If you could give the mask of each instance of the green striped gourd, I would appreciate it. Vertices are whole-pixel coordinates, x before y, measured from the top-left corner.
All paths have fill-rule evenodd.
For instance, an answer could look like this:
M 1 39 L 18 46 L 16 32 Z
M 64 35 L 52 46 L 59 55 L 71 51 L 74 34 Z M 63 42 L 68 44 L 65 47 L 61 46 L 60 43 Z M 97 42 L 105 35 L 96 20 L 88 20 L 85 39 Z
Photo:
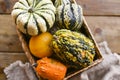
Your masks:
M 56 22 L 58 22 L 59 27 L 64 29 L 75 30 L 79 30 L 81 27 L 83 20 L 83 13 L 82 9 L 80 5 L 76 4 L 76 2 L 72 2 L 68 0 L 56 0 L 55 4 L 57 4 L 55 6 L 57 7 L 56 12 Z
M 11 14 L 15 22 L 15 23 L 20 31 L 26 34 L 33 36 L 40 34 L 41 32 L 45 32 L 50 28 L 52 27 L 55 21 L 55 15 L 56 9 L 53 4 L 51 0 L 18 0 L 20 1 L 16 2 L 14 6 Z
M 93 41 L 81 33 L 75 32 L 65 29 L 60 29 L 62 30 L 58 30 L 53 36 L 53 39 L 51 43 L 51 46 L 53 50 L 54 51 L 57 58 L 58 58 L 63 62 L 71 67 L 78 68 L 76 69 L 81 68 L 82 68 L 86 67 L 92 63 L 94 59 L 95 53 L 95 49 Z

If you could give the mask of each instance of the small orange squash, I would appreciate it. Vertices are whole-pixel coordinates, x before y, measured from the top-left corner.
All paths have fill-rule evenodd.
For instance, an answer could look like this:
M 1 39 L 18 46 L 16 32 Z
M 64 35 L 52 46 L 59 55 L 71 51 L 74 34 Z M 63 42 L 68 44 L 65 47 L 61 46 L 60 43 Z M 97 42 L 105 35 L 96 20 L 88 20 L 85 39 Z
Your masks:
M 55 60 L 50 58 L 44 57 L 46 58 L 43 58 L 37 61 L 37 64 L 36 71 L 39 73 L 37 74 L 44 78 L 50 80 L 63 80 L 63 79 L 65 76 L 67 69 L 67 67 L 58 61 Z

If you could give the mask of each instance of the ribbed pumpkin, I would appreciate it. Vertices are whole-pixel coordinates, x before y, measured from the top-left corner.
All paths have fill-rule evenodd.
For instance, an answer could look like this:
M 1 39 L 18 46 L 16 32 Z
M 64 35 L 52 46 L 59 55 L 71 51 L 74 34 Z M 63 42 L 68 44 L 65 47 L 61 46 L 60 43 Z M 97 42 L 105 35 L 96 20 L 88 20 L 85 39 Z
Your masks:
M 76 4 L 76 2 L 73 2 L 70 0 L 71 1 L 67 0 L 56 0 L 55 4 L 57 4 L 55 6 L 57 7 L 56 12 L 56 22 L 60 23 L 59 24 L 59 27 L 63 29 L 77 30 L 80 29 L 83 21 L 83 12 L 81 6 Z
M 17 26 L 20 31 L 26 34 L 33 35 L 31 36 L 37 35 L 42 32 L 46 32 L 48 29 L 52 27 L 55 21 L 55 11 L 56 9 L 53 4 L 51 0 L 18 0 L 20 1 L 16 2 L 13 8 L 13 10 L 11 14 Z
M 91 39 L 90 39 L 81 33 L 75 32 L 65 29 L 60 29 L 62 30 L 58 30 L 53 36 L 53 39 L 51 43 L 51 46 L 54 51 L 57 58 L 59 58 L 59 59 L 70 67 L 73 67 L 78 69 L 79 68 L 83 68 L 89 65 L 93 62 L 95 54 L 95 49 L 94 44 Z

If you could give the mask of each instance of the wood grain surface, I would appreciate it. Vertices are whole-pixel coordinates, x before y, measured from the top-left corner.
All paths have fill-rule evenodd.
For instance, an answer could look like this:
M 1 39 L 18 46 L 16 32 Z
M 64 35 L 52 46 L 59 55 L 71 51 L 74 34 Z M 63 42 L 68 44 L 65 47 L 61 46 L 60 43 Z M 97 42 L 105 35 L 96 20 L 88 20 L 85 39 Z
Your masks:
M 78 4 L 80 4 L 83 8 L 84 11 L 84 15 L 95 15 L 93 16 L 97 15 L 95 16 L 100 15 L 104 15 L 102 16 L 108 15 L 112 15 L 110 16 L 115 15 L 116 16 L 120 15 L 120 0 L 76 0 Z
M 92 33 L 96 40 L 98 44 L 99 43 L 104 40 L 108 42 L 108 45 L 112 51 L 113 52 L 120 53 L 120 18 L 120 0 L 76 0 L 76 2 L 82 6 L 85 17 L 89 27 L 90 27 Z M 28 62 L 28 60 L 25 55 L 21 46 L 21 44 L 18 38 L 15 25 L 12 19 L 10 14 L 12 10 L 12 8 L 16 1 L 19 1 L 17 0 L 0 0 L 0 35 L 0 62 L 1 60 L 0 69 L 0 80 L 7 80 L 5 74 L 3 73 L 3 69 L 9 65 L 17 60 L 20 60 L 24 62 Z
M 0 0 L 0 13 L 6 14 L 4 13 L 10 13 L 12 10 L 13 6 L 15 3 L 16 2 L 19 0 Z
M 14 53 L 4 52 L 0 52 L 0 80 L 7 80 L 5 75 L 3 71 L 5 67 L 9 66 L 9 65 L 17 60 L 21 60 L 23 63 L 28 62 L 28 61 L 24 53 Z
M 97 16 L 85 16 L 85 17 L 90 28 L 95 38 L 98 43 L 105 40 L 108 42 L 109 46 L 112 50 L 114 52 L 120 53 L 118 52 L 120 52 L 120 48 L 117 46 L 120 45 L 120 33 L 119 35 L 120 29 L 120 18 L 118 17 L 113 17 Z M 0 22 L 1 26 L 0 33 L 0 51 L 4 51 L 19 52 L 23 52 L 20 41 L 19 42 L 18 36 L 16 32 L 16 28 L 13 21 L 12 20 L 10 15 L 0 15 Z
M 86 20 L 95 38 L 98 43 L 102 41 L 107 41 L 108 43 L 108 45 L 112 51 L 113 52 L 115 52 L 120 53 L 120 46 L 119 48 L 120 44 L 120 17 L 109 17 L 103 16 L 105 17 L 101 16 L 103 17 L 99 16 L 86 16 Z
M 0 29 L 1 27 L 0 32 L 0 51 L 10 51 L 15 52 L 13 51 L 21 52 L 22 51 L 21 44 L 16 33 L 16 28 L 12 19 L 10 15 L 0 15 Z
M 107 15 L 111 15 L 120 16 L 120 0 L 76 0 L 77 3 L 81 5 L 84 11 L 84 15 L 105 15 L 103 16 Z M 4 13 L 3 14 L 7 13 L 11 13 L 12 8 L 15 3 L 16 2 L 19 0 L 0 0 L 0 13 Z

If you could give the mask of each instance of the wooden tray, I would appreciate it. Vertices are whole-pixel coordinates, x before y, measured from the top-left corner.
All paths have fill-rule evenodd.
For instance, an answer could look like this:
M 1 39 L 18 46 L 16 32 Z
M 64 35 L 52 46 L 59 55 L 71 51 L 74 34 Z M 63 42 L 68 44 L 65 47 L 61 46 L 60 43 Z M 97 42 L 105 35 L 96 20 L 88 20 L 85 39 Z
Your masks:
M 83 23 L 81 28 L 80 31 L 81 32 L 91 39 L 92 39 L 95 45 L 96 52 L 95 59 L 92 64 L 87 67 L 80 70 L 76 71 L 72 73 L 71 74 L 67 73 L 64 79 L 65 80 L 69 79 L 71 77 L 75 76 L 75 75 L 84 71 L 92 67 L 93 67 L 102 61 L 103 59 L 97 44 L 89 28 L 85 19 L 84 17 L 83 19 Z M 28 41 L 25 40 L 27 40 L 24 34 L 22 34 L 17 28 L 17 32 L 20 40 L 22 44 L 23 49 L 29 61 L 33 67 L 34 71 L 35 70 L 35 66 L 33 66 L 36 62 L 35 57 L 31 55 L 30 51 L 28 47 Z M 40 76 L 37 75 L 37 72 L 35 72 L 39 79 L 41 80 Z

